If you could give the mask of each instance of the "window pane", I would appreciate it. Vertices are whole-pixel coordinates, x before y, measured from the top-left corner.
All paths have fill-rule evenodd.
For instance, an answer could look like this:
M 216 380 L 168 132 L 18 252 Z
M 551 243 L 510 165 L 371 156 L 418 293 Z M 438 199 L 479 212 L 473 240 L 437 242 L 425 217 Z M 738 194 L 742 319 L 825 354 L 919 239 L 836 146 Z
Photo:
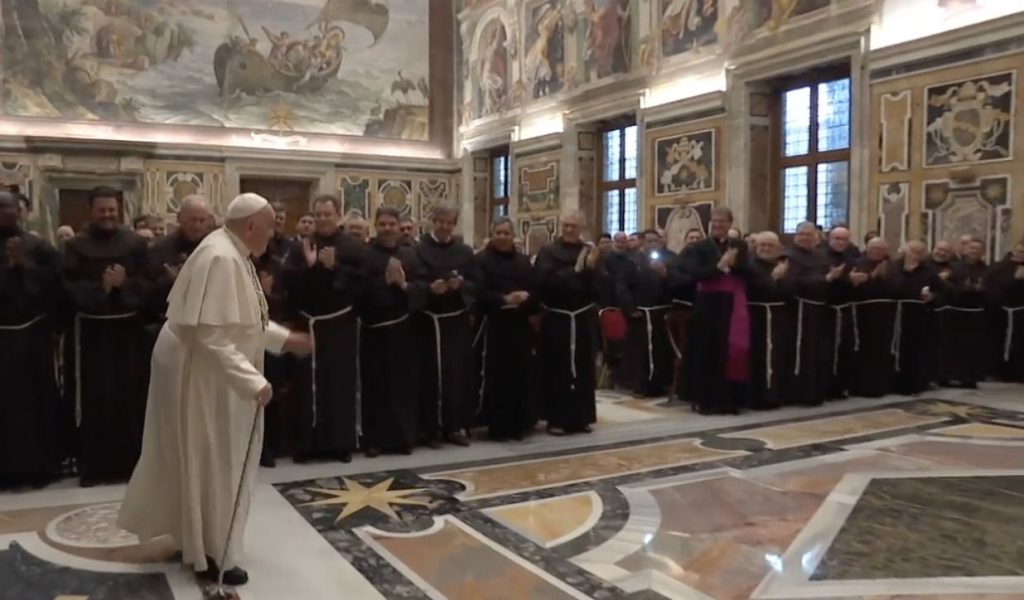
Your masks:
M 639 227 L 639 212 L 637 192 L 637 188 L 629 188 L 624 190 L 625 199 L 624 206 L 624 217 L 625 225 L 624 230 L 627 232 L 637 232 Z
M 493 198 L 504 198 L 508 196 L 508 155 L 494 157 L 492 168 Z
M 847 222 L 849 190 L 849 166 L 847 161 L 836 161 L 838 162 L 822 163 L 817 165 L 816 197 L 817 223 L 827 230 L 831 228 L 834 224 Z
M 613 234 L 621 230 L 621 225 L 620 194 L 619 190 L 611 190 L 604 192 L 604 231 Z
M 603 181 L 619 181 L 621 176 L 620 163 L 622 158 L 621 153 L 622 130 L 612 130 L 604 133 L 603 142 L 604 140 L 603 155 L 604 160 L 603 171 Z
M 625 128 L 624 150 L 625 154 L 625 166 L 623 179 L 637 179 L 638 149 L 638 130 L 636 125 Z
M 810 150 L 810 139 L 811 107 L 810 102 L 811 90 L 810 86 L 787 91 L 784 96 L 783 116 L 784 126 L 784 152 L 786 157 L 807 154 Z
M 492 218 L 504 217 L 508 217 L 508 204 L 500 204 L 493 207 L 493 213 Z
M 851 110 L 850 87 L 850 78 L 842 79 L 818 84 L 818 151 L 828 151 L 850 148 L 850 114 Z
M 784 168 L 782 181 L 783 189 L 783 233 L 794 233 L 797 226 L 808 218 L 808 182 L 809 168 L 804 166 Z

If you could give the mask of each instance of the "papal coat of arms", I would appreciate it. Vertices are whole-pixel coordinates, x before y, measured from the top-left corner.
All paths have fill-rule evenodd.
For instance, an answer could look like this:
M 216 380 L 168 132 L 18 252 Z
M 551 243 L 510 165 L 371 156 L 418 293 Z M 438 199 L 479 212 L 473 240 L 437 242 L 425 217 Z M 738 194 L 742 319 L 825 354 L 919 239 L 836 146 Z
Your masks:
M 660 196 L 689 192 L 709 191 L 714 189 L 715 130 L 706 130 L 658 139 L 655 144 L 657 159 L 657 185 L 655 195 Z
M 1015 76 L 1015 71 L 927 87 L 926 94 L 925 167 L 1004 160 L 1012 157 L 1012 141 Z

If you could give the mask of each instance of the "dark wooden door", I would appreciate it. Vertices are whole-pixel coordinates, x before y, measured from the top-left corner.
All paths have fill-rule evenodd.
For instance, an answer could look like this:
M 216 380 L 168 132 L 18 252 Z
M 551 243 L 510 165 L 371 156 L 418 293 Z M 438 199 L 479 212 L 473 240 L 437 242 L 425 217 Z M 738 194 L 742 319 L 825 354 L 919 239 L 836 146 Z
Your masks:
M 59 203 L 59 221 L 58 225 L 70 225 L 77 233 L 89 222 L 90 216 L 88 201 L 90 190 L 84 189 L 60 189 L 58 197 Z
M 301 215 L 309 211 L 309 204 L 312 194 L 313 182 L 309 181 L 250 178 L 242 178 L 240 182 L 240 192 L 245 193 L 257 193 L 272 202 L 278 202 L 286 205 L 287 217 L 285 228 L 285 233 L 292 236 L 295 232 L 295 225 Z

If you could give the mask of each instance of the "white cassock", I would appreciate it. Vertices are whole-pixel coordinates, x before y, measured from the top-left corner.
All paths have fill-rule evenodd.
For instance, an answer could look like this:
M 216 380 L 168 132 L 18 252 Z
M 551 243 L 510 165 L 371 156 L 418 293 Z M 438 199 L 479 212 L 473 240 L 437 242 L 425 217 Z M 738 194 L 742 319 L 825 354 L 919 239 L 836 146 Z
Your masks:
M 170 535 L 182 550 L 184 562 L 199 571 L 207 570 L 206 556 L 221 564 L 236 492 L 244 469 L 248 485 L 243 490 L 227 560 L 219 566 L 226 570 L 235 566 L 236 549 L 241 548 L 262 443 L 263 421 L 258 422 L 248 463 L 244 464 L 257 407 L 255 396 L 268 383 L 262 374 L 264 351 L 280 352 L 288 336 L 288 330 L 267 320 L 265 299 L 243 241 L 224 227 L 208 235 L 184 264 L 169 295 L 169 310 L 154 348 L 142 453 L 129 484 L 117 525 L 145 540 Z

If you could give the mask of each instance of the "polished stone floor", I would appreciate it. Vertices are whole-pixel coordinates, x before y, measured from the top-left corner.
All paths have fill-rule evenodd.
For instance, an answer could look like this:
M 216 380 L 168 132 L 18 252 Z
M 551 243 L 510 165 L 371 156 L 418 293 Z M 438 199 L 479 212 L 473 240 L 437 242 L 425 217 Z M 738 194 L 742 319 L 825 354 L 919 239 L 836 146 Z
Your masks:
M 988 385 L 977 391 L 936 390 L 919 398 L 852 399 L 812 409 L 794 409 L 729 417 L 700 417 L 683 408 L 602 393 L 597 430 L 588 436 L 554 438 L 539 434 L 517 444 L 484 443 L 353 462 L 287 465 L 261 472 L 248 528 L 245 562 L 253 581 L 238 591 L 242 600 L 417 599 L 489 600 L 634 599 L 1024 600 L 1024 386 Z M 123 487 L 80 489 L 66 481 L 41 491 L 0 494 L 0 600 L 199 600 L 203 593 L 192 576 L 169 559 L 174 549 L 163 540 L 142 544 L 113 525 Z

